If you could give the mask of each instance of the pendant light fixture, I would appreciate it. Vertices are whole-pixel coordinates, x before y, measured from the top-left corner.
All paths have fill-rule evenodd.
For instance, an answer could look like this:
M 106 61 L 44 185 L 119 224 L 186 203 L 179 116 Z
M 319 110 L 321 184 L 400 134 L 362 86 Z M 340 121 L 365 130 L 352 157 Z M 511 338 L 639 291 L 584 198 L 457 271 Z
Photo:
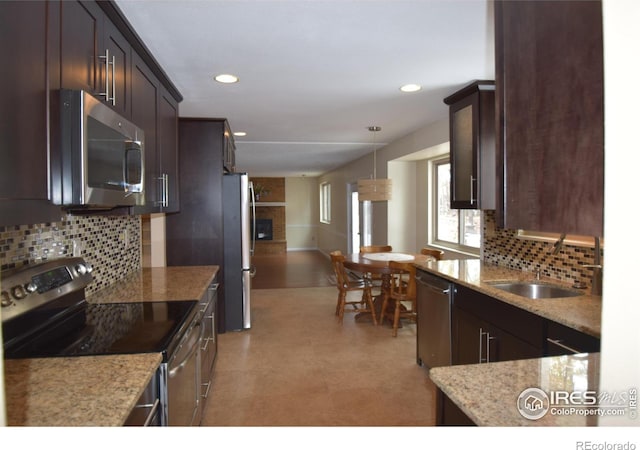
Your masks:
M 358 180 L 358 187 L 359 201 L 387 201 L 391 199 L 391 179 L 377 179 L 376 174 L 376 154 L 377 150 L 376 145 L 375 133 L 382 130 L 380 126 L 371 126 L 367 129 L 373 133 L 373 146 L 374 150 L 373 155 L 373 178 Z

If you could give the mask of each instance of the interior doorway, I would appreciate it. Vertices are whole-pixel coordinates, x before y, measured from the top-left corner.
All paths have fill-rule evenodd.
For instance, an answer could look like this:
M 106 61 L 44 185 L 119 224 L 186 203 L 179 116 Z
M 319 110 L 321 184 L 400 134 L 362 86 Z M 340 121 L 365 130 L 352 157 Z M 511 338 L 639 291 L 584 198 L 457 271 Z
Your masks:
M 358 252 L 361 244 L 360 212 L 358 197 L 357 184 L 354 189 L 355 182 L 354 184 L 349 185 L 348 193 L 349 197 L 348 206 L 349 212 L 348 231 L 348 253 L 354 253 Z
M 352 183 L 348 185 L 347 193 L 348 197 L 347 201 L 348 207 L 348 253 L 358 253 L 361 246 L 371 245 L 371 222 L 372 218 L 370 201 L 360 202 L 358 196 L 357 183 Z

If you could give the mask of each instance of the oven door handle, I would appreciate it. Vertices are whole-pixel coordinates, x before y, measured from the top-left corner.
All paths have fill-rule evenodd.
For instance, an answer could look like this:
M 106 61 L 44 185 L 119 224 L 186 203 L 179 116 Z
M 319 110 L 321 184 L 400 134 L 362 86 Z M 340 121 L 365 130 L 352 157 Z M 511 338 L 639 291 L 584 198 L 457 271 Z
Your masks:
M 174 377 L 189 361 L 195 352 L 199 350 L 200 338 L 194 344 L 189 352 L 181 362 L 176 366 L 170 369 L 168 373 L 169 377 Z M 193 326 L 189 333 L 189 336 L 194 330 L 194 328 L 202 326 L 200 322 L 196 322 Z M 187 340 L 188 336 L 184 339 Z

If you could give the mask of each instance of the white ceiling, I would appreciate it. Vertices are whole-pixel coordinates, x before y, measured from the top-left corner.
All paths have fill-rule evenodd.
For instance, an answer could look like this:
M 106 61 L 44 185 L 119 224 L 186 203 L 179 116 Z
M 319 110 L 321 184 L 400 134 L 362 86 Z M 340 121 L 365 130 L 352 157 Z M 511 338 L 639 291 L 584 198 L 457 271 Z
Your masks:
M 247 137 L 236 137 L 237 168 L 254 176 L 317 176 L 373 151 L 374 135 L 366 129 L 373 124 L 383 128 L 374 137 L 378 148 L 448 115 L 442 99 L 475 79 L 494 79 L 493 14 L 488 0 L 279 0 L 116 0 L 118 5 L 185 99 L 180 105 L 180 117 L 223 117 L 228 119 L 233 131 L 246 131 Z M 241 81 L 233 85 L 223 85 L 212 81 L 213 74 L 234 73 Z M 419 83 L 424 88 L 416 93 L 403 93 L 398 88 L 405 83 Z

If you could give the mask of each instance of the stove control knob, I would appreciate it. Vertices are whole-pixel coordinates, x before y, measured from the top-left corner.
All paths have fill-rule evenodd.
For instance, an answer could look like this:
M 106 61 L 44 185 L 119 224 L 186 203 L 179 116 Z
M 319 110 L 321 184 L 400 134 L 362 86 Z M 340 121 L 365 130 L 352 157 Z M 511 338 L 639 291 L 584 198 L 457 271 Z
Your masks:
M 0 303 L 2 307 L 7 307 L 11 305 L 13 303 L 12 302 L 7 291 L 3 291 L 0 293 L 0 297 L 1 301 Z
M 11 292 L 14 298 L 18 300 L 24 299 L 27 295 L 26 291 L 22 285 L 18 285 L 11 288 Z
M 80 263 L 75 266 L 76 271 L 81 275 L 83 275 L 87 273 L 88 271 L 88 269 L 86 265 L 82 263 Z
M 32 293 L 36 291 L 37 289 L 36 283 L 30 282 L 29 283 L 25 285 L 25 288 L 28 293 Z

